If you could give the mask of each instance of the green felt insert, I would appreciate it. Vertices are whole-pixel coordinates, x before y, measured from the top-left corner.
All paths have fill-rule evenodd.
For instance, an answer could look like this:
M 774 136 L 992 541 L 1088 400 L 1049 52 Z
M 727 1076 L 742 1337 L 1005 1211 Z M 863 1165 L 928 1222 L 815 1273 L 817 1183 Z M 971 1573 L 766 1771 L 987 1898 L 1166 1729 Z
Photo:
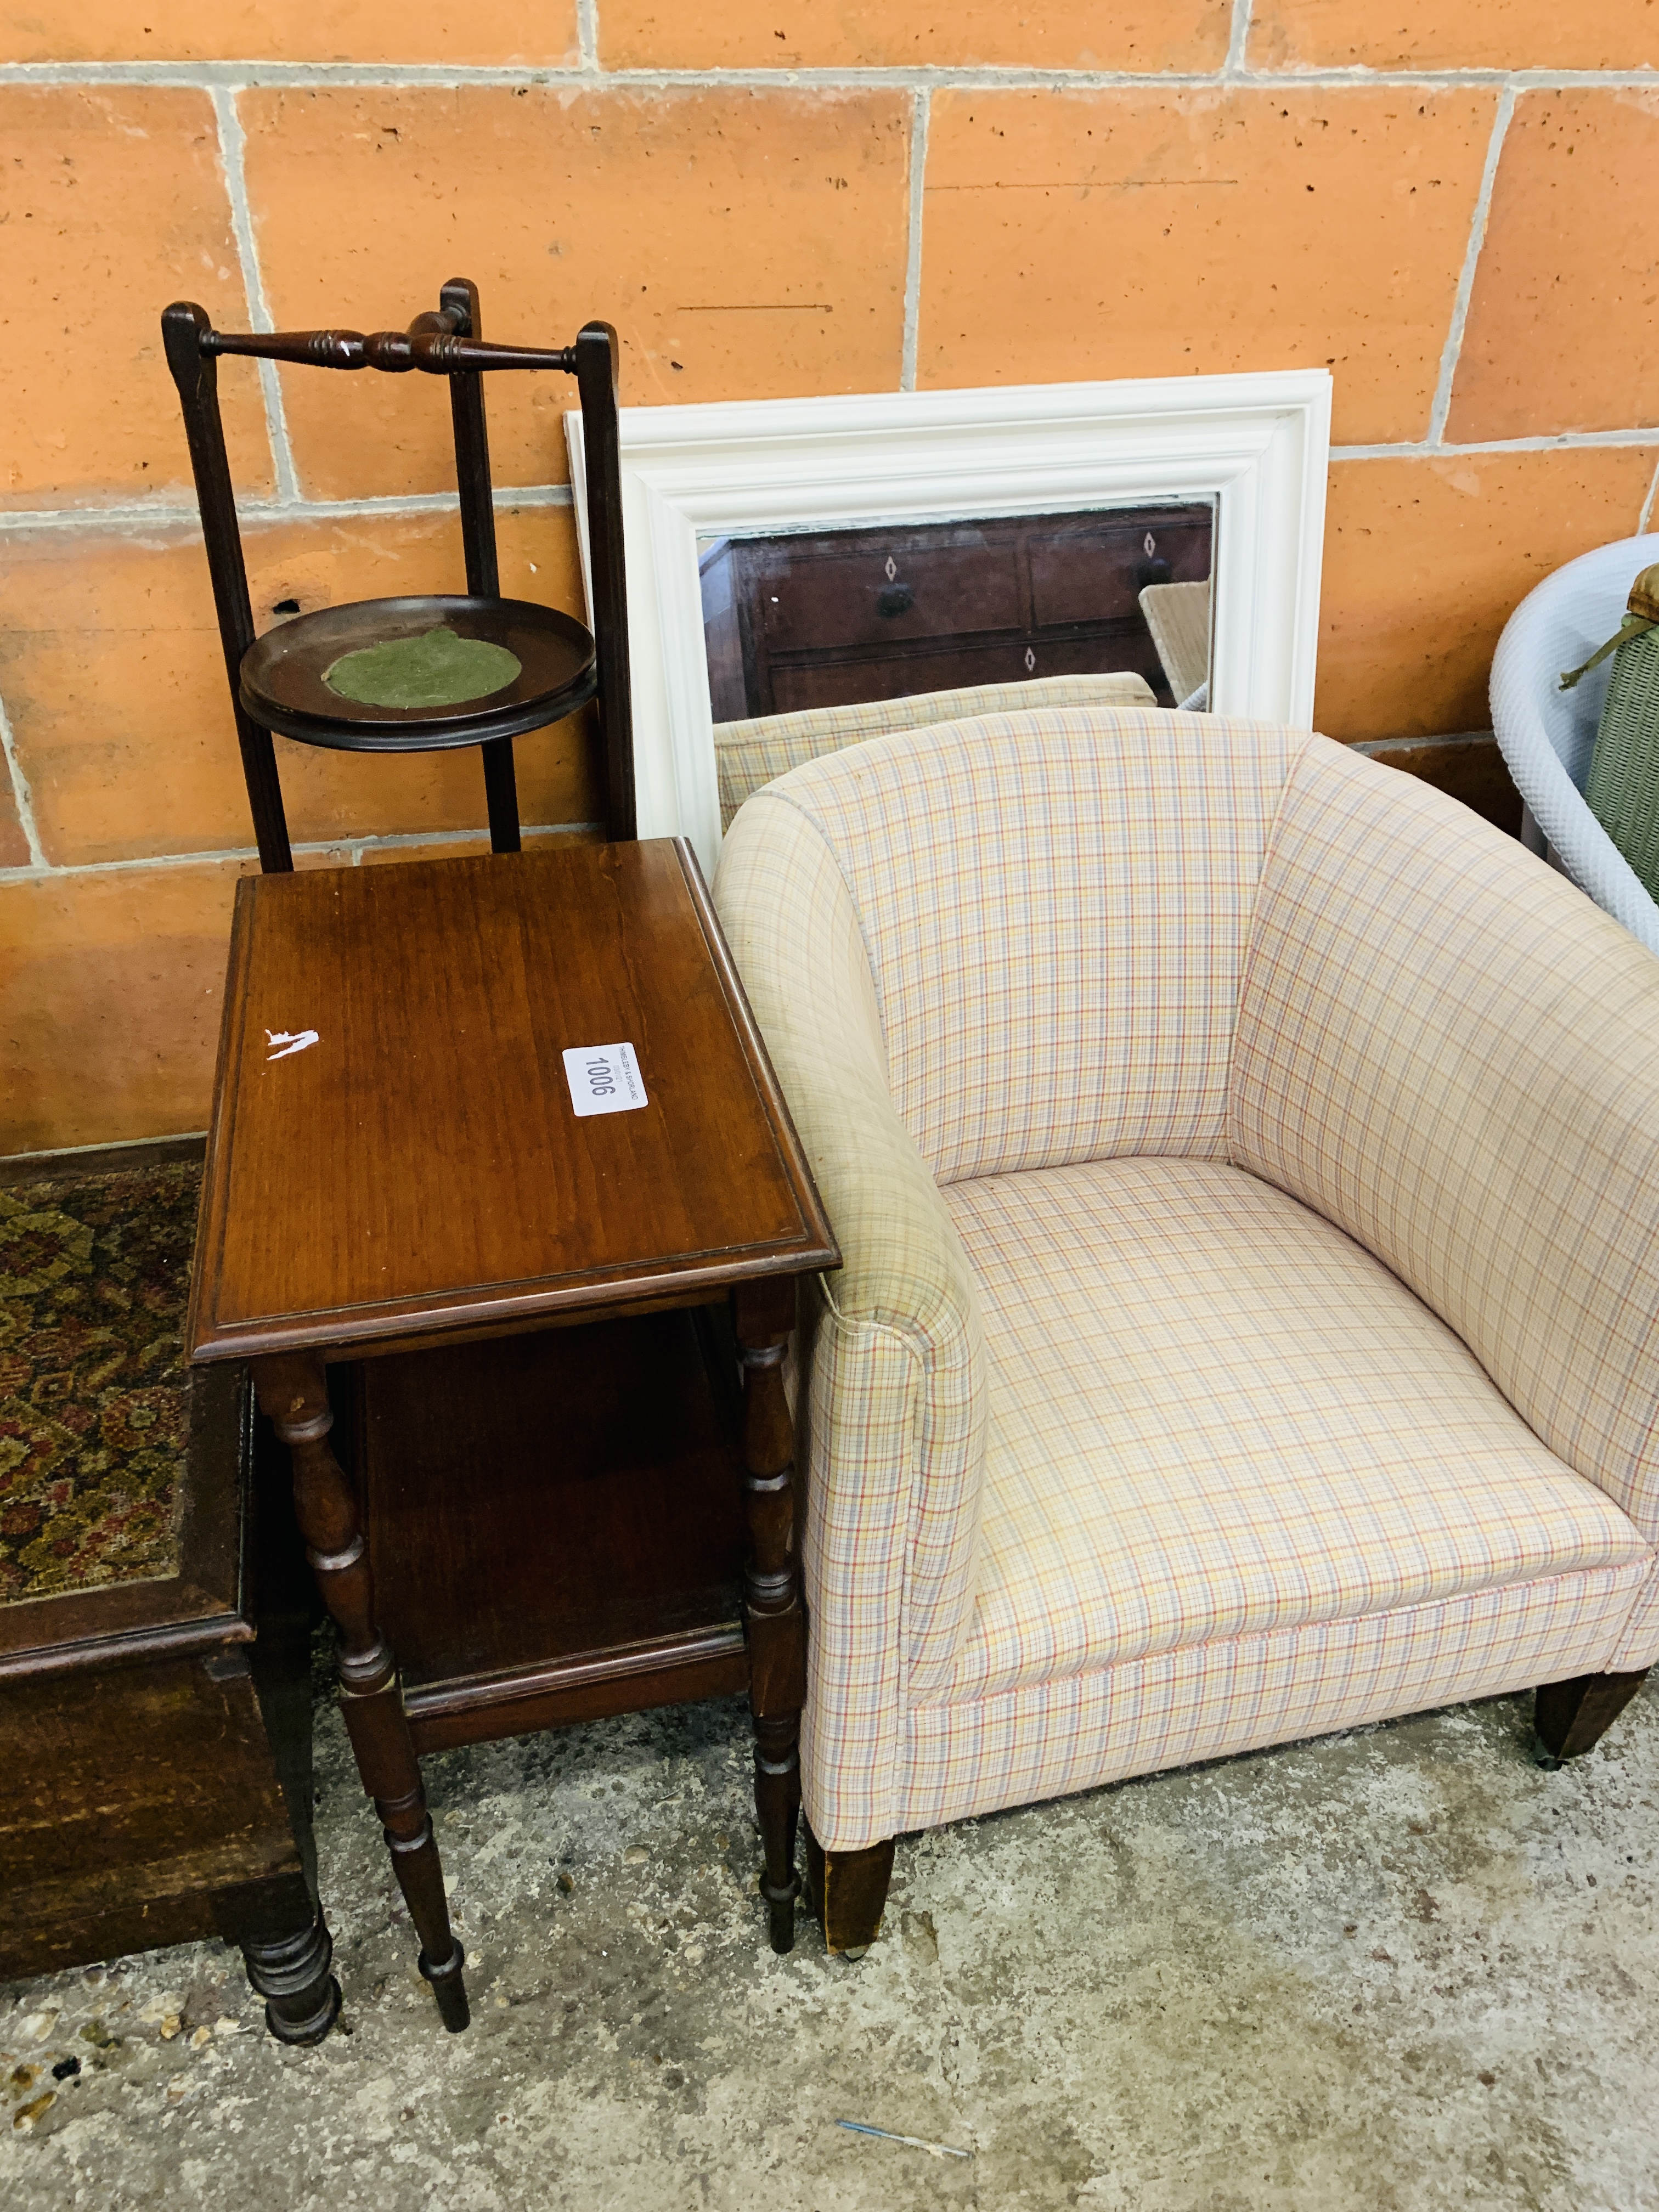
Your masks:
M 441 625 L 421 635 L 388 641 L 342 655 L 325 671 L 324 682 L 337 695 L 364 704 L 408 709 L 447 707 L 487 696 L 508 686 L 520 672 L 521 663 L 510 650 L 486 641 L 461 637 Z

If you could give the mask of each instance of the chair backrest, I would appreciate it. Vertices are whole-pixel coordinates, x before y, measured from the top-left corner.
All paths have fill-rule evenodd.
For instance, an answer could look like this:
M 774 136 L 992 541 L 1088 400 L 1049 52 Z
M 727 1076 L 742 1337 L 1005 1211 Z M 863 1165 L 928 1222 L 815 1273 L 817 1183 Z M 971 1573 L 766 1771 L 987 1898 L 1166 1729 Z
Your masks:
M 1492 670 L 1491 698 L 1494 732 L 1510 771 L 1559 865 L 1571 880 L 1649 948 L 1659 954 L 1659 909 L 1582 796 L 1612 667 L 1606 660 L 1565 693 L 1559 687 L 1561 672 L 1579 666 L 1619 627 L 1632 583 L 1641 569 L 1659 559 L 1659 535 L 1646 535 L 1600 547 L 1559 568 L 1533 590 L 1511 615 L 1498 643 Z
M 456 277 L 443 285 L 438 310 L 417 315 L 405 331 L 236 333 L 216 331 L 203 307 L 175 301 L 161 315 L 165 349 L 183 409 L 236 726 L 262 866 L 267 872 L 291 869 L 292 858 L 271 734 L 249 717 L 240 696 L 240 666 L 256 635 L 216 388 L 216 358 L 228 354 L 340 370 L 421 371 L 449 380 L 467 593 L 481 599 L 500 597 L 493 502 L 482 380 L 491 370 L 550 370 L 575 376 L 584 421 L 599 717 L 605 756 L 608 835 L 615 839 L 635 835 L 631 707 L 617 422 L 617 342 L 612 326 L 599 321 L 585 325 L 570 348 L 543 349 L 486 344 L 481 337 L 477 290 L 469 280 Z M 519 850 L 520 829 L 511 738 L 503 736 L 481 746 L 493 849 Z
M 1291 763 L 1313 738 L 1279 727 L 1158 711 L 1055 709 L 979 718 L 871 741 L 795 770 L 769 791 L 805 815 L 830 847 L 857 910 L 876 990 L 894 1103 L 939 1182 L 1137 1152 L 1219 1158 L 1225 1155 L 1228 1081 L 1240 970 L 1270 825 Z
M 1048 678 L 972 687 L 715 723 L 714 735 L 724 831 L 749 796 L 797 766 L 876 736 L 989 714 L 1017 713 L 1051 707 L 1152 708 L 1158 702 L 1150 685 L 1135 672 L 1118 672 Z

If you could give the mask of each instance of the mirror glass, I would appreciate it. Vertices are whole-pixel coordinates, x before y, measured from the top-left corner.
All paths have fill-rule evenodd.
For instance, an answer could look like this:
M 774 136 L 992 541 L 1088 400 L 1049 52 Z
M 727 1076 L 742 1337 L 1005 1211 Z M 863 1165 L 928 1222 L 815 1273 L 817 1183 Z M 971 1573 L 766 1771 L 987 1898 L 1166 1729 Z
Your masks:
M 698 550 L 712 708 L 716 725 L 820 708 L 1044 678 L 1133 672 L 1145 678 L 1162 706 L 1204 706 L 1209 671 L 1213 504 L 1209 502 L 703 539 Z

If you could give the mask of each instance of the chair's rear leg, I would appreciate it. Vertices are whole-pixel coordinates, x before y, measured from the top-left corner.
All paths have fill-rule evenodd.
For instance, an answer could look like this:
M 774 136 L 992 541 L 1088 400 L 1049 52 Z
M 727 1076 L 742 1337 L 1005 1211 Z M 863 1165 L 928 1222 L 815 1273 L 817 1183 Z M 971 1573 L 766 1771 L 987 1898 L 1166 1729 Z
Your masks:
M 892 1871 L 895 1844 L 890 1838 L 865 1849 L 853 1851 L 824 1851 L 808 1826 L 805 1834 L 808 1874 L 813 1905 L 822 1924 L 827 1949 L 831 1953 L 859 1956 L 875 1942 L 881 1925 Z
M 1538 1687 L 1535 1701 L 1535 1756 L 1540 1765 L 1553 1769 L 1590 1750 L 1636 1693 L 1647 1675 L 1646 1668 L 1636 1672 L 1594 1674 Z

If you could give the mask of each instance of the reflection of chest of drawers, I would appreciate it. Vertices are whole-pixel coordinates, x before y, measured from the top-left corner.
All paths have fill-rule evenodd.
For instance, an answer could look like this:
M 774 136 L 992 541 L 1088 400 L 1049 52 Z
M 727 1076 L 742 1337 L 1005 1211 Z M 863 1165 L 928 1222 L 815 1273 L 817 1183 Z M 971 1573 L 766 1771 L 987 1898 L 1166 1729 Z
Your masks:
M 705 550 L 701 566 L 714 714 L 717 721 L 1035 677 L 1135 670 L 1170 704 L 1163 671 L 1137 600 L 1146 583 L 1202 580 L 1210 574 L 1212 522 L 1209 508 L 1192 506 L 724 540 Z

